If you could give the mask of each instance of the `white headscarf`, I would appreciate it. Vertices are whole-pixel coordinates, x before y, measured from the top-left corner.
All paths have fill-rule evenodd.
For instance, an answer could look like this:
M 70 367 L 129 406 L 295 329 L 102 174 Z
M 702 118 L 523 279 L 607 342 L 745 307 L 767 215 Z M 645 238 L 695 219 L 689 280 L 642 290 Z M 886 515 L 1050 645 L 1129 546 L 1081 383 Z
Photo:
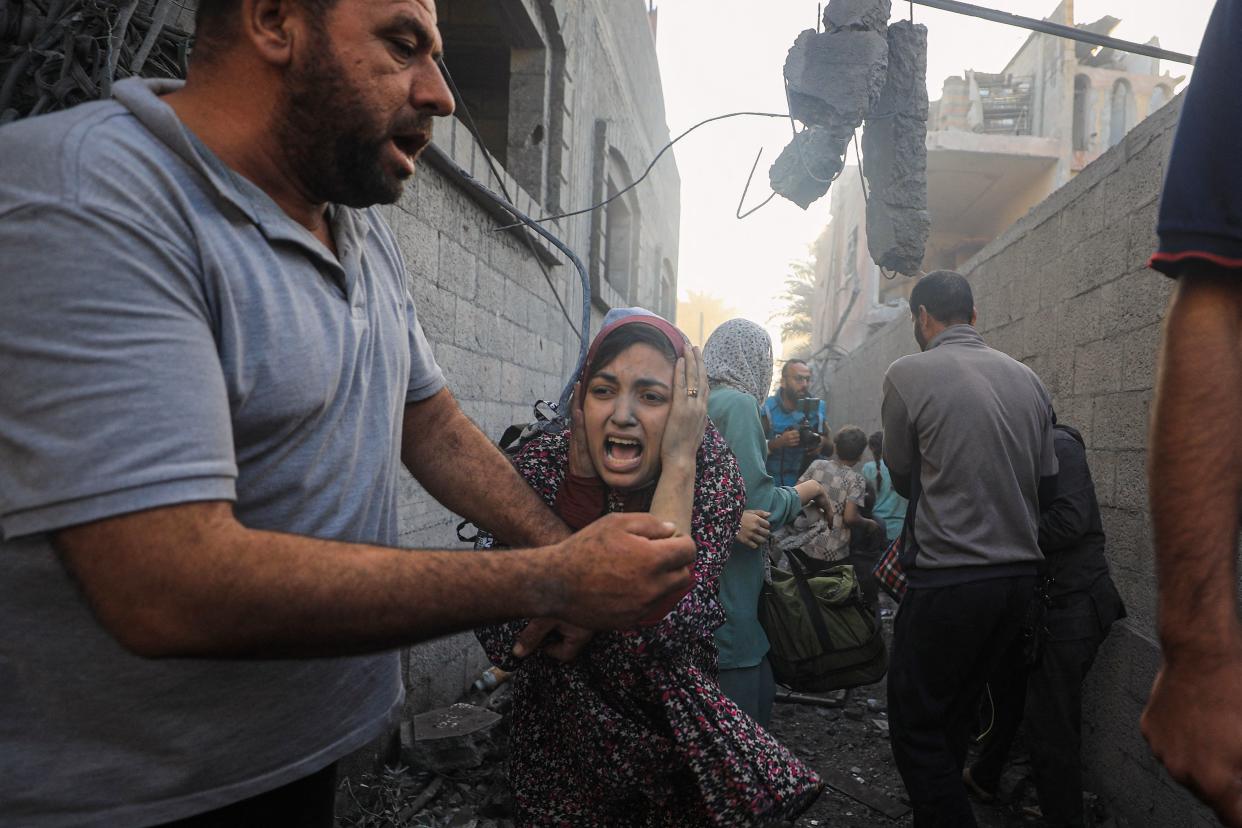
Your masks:
M 773 355 L 771 338 L 763 327 L 749 320 L 738 318 L 725 322 L 712 333 L 704 347 L 703 355 L 710 383 L 730 387 L 754 397 L 760 405 L 767 397 L 773 374 Z

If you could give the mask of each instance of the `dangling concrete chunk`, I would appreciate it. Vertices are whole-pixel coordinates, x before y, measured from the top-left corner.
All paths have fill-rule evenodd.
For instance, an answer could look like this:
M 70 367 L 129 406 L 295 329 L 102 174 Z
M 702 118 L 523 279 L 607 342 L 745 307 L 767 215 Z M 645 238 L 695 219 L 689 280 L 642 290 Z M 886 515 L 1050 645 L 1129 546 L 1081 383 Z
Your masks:
M 865 114 L 871 110 L 886 82 L 888 44 L 884 36 L 873 31 L 848 30 L 818 33 L 807 29 L 799 35 L 789 52 L 784 67 L 784 75 L 787 83 L 791 115 L 805 124 L 823 127 L 835 133 L 850 132 L 860 124 Z
M 868 247 L 873 260 L 884 268 L 911 275 L 920 272 L 930 227 L 927 205 L 927 178 L 926 127 L 928 112 L 926 85 L 927 27 L 903 21 L 889 26 L 887 79 L 875 108 L 868 116 L 862 141 L 864 171 L 869 187 L 867 214 Z
M 873 31 L 883 35 L 886 31 L 891 13 L 891 0 L 831 0 L 823 15 L 823 22 L 826 30 L 833 31 L 848 29 Z
M 791 115 L 807 126 L 785 149 L 768 171 L 772 189 L 805 209 L 826 193 L 832 180 L 843 165 L 843 157 L 854 131 L 878 98 L 886 79 L 888 45 L 884 36 L 874 31 L 850 29 L 823 33 L 807 30 L 800 34 L 788 54 L 784 68 Z
M 770 169 L 769 174 L 772 189 L 804 209 L 827 192 L 831 183 L 843 166 L 842 158 L 843 148 L 839 148 L 837 139 L 828 130 L 812 126 L 803 130 L 787 145 Z

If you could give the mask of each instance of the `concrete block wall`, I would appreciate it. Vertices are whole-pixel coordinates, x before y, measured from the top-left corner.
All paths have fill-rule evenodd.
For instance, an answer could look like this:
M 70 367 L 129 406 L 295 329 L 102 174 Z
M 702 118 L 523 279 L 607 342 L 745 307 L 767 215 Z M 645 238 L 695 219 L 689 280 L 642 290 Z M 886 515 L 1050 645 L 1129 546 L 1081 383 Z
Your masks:
M 1172 283 L 1144 266 L 1154 249 L 1158 199 L 1180 103 L 1173 103 L 1136 127 L 1123 141 L 1021 219 L 962 267 L 975 292 L 979 329 L 990 344 L 1033 367 L 1051 392 L 1059 419 L 1079 428 L 1085 436 L 1107 536 L 1110 565 L 1131 617 L 1115 626 L 1089 678 L 1085 711 L 1085 752 L 1091 786 L 1134 826 L 1176 826 L 1215 825 L 1209 814 L 1157 767 L 1139 733 L 1138 719 L 1160 659 L 1155 637 L 1155 581 L 1145 475 L 1147 422 L 1161 322 Z M 870 431 L 878 428 L 883 374 L 894 359 L 917 350 L 908 316 L 903 315 L 827 370 L 828 412 L 834 427 L 853 422 Z

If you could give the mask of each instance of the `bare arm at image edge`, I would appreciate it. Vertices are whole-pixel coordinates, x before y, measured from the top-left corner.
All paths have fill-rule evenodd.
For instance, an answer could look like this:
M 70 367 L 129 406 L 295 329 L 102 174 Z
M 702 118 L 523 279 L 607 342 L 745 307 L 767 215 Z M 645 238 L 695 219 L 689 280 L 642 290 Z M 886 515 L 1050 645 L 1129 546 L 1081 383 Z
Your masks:
M 1242 634 L 1238 621 L 1236 560 L 1242 475 L 1242 442 L 1236 425 L 1242 412 L 1242 290 L 1235 273 L 1197 271 L 1183 276 L 1168 310 L 1160 359 L 1150 439 L 1149 486 L 1156 550 L 1159 631 L 1164 659 L 1142 718 L 1142 729 L 1153 751 L 1174 777 L 1211 805 L 1226 825 L 1242 826 L 1242 671 Z M 1205 475 L 1201 465 L 1185 462 L 1187 457 L 1212 457 L 1211 473 Z

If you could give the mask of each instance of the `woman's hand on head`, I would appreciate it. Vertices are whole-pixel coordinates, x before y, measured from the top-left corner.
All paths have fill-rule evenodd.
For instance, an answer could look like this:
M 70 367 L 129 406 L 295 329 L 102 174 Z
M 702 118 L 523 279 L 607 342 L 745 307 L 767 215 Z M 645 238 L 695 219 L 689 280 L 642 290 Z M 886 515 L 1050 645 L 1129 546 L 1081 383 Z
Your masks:
M 570 405 L 570 415 L 571 423 L 569 453 L 569 474 L 579 477 L 596 477 L 597 473 L 592 462 L 588 448 L 587 435 L 582 405 L 582 395 L 584 391 L 580 382 L 575 385 Z
M 693 346 L 687 348 L 684 356 L 677 360 L 674 370 L 674 384 L 668 420 L 664 431 L 661 449 L 661 465 L 666 469 L 679 465 L 684 469 L 693 471 L 697 453 L 705 432 L 707 420 L 708 382 L 705 364 L 699 347 Z
M 738 541 L 749 548 L 756 549 L 768 540 L 771 534 L 769 520 L 770 512 L 762 510 L 746 510 L 743 514 L 741 528 L 737 536 Z

